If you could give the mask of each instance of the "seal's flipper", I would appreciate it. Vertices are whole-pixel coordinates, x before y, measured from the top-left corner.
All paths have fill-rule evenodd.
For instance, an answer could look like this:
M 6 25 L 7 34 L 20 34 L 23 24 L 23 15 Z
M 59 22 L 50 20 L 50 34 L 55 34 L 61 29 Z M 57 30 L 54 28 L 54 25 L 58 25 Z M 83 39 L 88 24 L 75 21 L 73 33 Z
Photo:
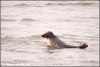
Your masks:
M 82 49 L 86 49 L 84 48 L 88 47 L 88 44 L 87 46 L 85 42 L 84 44 L 79 44 L 81 45 L 77 47 L 79 48 Z

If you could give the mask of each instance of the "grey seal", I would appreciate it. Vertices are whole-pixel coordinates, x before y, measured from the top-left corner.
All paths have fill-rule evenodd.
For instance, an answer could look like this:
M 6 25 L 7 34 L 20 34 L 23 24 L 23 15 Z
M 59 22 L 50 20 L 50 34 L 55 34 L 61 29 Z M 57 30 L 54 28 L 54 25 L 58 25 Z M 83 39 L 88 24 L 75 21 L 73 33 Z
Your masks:
M 46 38 L 47 38 L 48 42 L 47 43 L 47 47 L 50 48 L 59 48 L 57 49 L 62 48 L 78 48 L 83 49 L 89 46 L 85 44 L 87 43 L 80 44 L 79 46 L 74 46 L 68 45 L 61 40 L 55 35 L 50 31 L 47 32 L 41 35 L 41 37 Z

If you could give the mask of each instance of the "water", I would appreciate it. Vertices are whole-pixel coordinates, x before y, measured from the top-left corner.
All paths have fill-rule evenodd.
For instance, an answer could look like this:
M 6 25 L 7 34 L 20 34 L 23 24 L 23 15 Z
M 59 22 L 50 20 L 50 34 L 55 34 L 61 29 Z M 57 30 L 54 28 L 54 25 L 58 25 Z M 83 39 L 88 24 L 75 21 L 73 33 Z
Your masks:
M 1 65 L 4 66 L 12 66 L 16 65 L 21 66 L 21 65 L 30 66 L 99 66 L 99 2 L 97 1 L 1 1 Z M 41 37 L 42 34 L 46 32 L 47 31 L 51 31 L 60 38 L 60 39 L 69 44 L 76 45 L 76 46 L 80 44 L 81 43 L 87 43 L 89 47 L 85 49 L 65 49 L 67 48 L 62 49 L 48 50 L 46 46 L 46 44 L 47 40 Z

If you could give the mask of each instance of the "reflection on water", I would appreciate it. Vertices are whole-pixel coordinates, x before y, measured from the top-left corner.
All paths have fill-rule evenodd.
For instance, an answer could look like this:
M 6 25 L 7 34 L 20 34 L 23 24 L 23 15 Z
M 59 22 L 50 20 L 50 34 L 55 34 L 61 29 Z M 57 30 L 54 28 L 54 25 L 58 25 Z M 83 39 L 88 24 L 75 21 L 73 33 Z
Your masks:
M 4 67 L 6 65 L 8 66 L 12 65 L 24 66 L 22 65 L 31 66 L 99 66 L 99 2 L 97 1 L 28 1 L 30 2 L 26 1 L 1 1 L 1 63 Z M 66 43 L 69 44 L 78 46 L 81 43 L 86 43 L 90 46 L 88 48 L 84 49 L 69 49 L 71 48 L 65 49 L 67 48 L 61 49 L 52 49 L 54 50 L 47 49 L 46 44 L 47 40 L 41 37 L 42 34 L 46 32 L 47 31 L 51 31 L 62 40 Z

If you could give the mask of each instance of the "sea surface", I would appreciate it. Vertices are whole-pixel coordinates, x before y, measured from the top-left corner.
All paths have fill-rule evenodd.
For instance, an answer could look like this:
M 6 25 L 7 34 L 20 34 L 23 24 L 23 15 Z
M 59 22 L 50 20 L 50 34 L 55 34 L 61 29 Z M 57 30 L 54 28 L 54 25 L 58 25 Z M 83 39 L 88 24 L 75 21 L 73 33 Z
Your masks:
M 99 66 L 99 1 L 1 1 L 1 65 L 4 66 Z M 57 49 L 51 50 L 47 49 L 46 45 L 47 39 L 41 37 L 41 35 L 47 31 L 51 31 L 63 41 L 68 44 L 71 45 L 77 46 L 81 44 L 79 43 L 87 43 L 88 45 L 89 46 L 85 49 L 73 48 L 69 48 Z

